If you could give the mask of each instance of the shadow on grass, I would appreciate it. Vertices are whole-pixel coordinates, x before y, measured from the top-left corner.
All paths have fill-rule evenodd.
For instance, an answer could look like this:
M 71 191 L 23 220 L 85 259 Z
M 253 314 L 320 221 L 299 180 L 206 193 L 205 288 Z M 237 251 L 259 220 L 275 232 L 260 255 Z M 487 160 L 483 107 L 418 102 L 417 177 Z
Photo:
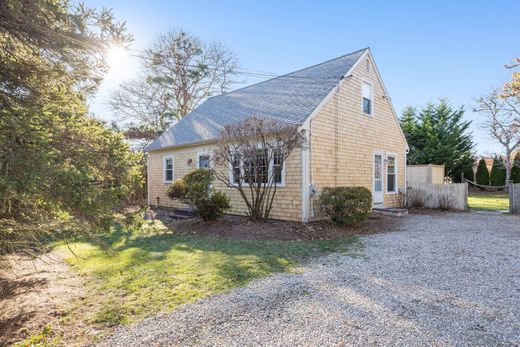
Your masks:
M 104 251 L 96 244 L 86 239 L 78 239 L 71 245 L 79 258 L 72 257 L 68 260 L 81 274 L 88 275 L 100 296 L 90 300 L 101 300 L 101 306 L 92 321 L 106 325 L 125 324 L 158 313 L 212 294 L 224 292 L 235 287 L 242 286 L 254 279 L 263 277 L 276 272 L 290 271 L 303 259 L 328 252 L 348 252 L 359 248 L 360 244 L 355 237 L 336 240 L 318 241 L 274 241 L 234 240 L 203 236 L 177 235 L 169 229 L 164 228 L 159 232 L 144 228 L 137 230 L 126 230 L 119 225 L 115 225 L 111 232 L 99 236 L 100 240 L 107 245 L 108 251 Z

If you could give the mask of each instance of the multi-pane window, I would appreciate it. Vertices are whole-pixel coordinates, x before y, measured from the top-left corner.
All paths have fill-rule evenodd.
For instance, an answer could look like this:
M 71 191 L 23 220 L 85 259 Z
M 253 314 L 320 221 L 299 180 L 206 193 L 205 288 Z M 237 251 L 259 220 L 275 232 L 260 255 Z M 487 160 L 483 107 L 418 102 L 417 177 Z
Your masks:
M 244 179 L 246 183 L 252 182 L 253 183 L 267 183 L 269 174 L 268 159 L 267 150 L 258 149 L 255 153 L 253 157 L 246 159 L 244 163 L 244 167 L 246 171 Z
M 395 157 L 393 156 L 388 156 L 387 159 L 387 192 L 392 193 L 396 192 L 396 168 Z
M 275 183 L 278 184 L 282 184 L 283 164 L 283 159 L 281 153 L 279 149 L 274 151 L 273 156 L 273 178 Z
M 234 156 L 231 167 L 230 180 L 232 184 L 237 184 L 241 182 L 245 184 L 252 183 L 269 183 L 271 179 L 278 185 L 284 185 L 284 165 L 282 156 L 279 150 L 272 152 L 267 149 L 258 149 L 251 157 L 240 160 L 239 156 Z M 269 155 L 270 153 L 272 156 L 270 159 Z
M 234 184 L 238 184 L 241 178 L 241 173 L 240 158 L 237 156 L 233 156 L 232 165 L 232 183 Z
M 164 181 L 167 182 L 172 182 L 173 180 L 173 157 L 165 157 L 164 160 Z
M 210 168 L 210 155 L 200 155 L 199 158 L 199 168 L 207 169 Z
M 382 192 L 383 190 L 383 172 L 382 155 L 378 154 L 377 153 L 374 157 L 374 187 L 376 192 Z
M 372 85 L 366 82 L 362 82 L 362 107 L 363 113 L 368 115 L 372 115 L 372 104 L 373 94 Z

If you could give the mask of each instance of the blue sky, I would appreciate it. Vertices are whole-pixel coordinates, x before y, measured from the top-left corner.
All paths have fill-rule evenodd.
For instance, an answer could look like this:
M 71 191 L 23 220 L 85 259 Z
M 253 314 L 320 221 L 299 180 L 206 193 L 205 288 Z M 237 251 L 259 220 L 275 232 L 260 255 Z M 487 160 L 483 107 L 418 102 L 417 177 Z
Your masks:
M 472 129 L 477 143 L 476 152 L 480 154 L 499 152 L 500 148 L 481 129 L 481 117 L 471 112 L 475 97 L 502 84 L 512 73 L 504 68 L 515 56 L 520 56 L 520 47 L 518 43 L 520 2 L 514 1 L 310 1 L 173 1 L 85 0 L 88 6 L 113 8 L 116 17 L 127 22 L 128 29 L 135 39 L 131 47 L 135 49 L 144 49 L 157 34 L 175 28 L 182 28 L 206 41 L 218 40 L 230 47 L 238 56 L 241 68 L 279 73 L 285 73 L 330 59 L 364 47 L 370 46 L 398 115 L 406 105 L 418 106 L 442 97 L 449 99 L 454 106 L 466 106 L 466 119 L 474 121 Z M 118 63 L 107 76 L 98 94 L 91 102 L 92 110 L 98 117 L 109 120 L 113 118 L 106 106 L 110 91 L 126 78 L 132 78 L 137 70 L 137 62 Z M 260 80 L 242 78 L 246 83 L 235 86 L 238 88 Z

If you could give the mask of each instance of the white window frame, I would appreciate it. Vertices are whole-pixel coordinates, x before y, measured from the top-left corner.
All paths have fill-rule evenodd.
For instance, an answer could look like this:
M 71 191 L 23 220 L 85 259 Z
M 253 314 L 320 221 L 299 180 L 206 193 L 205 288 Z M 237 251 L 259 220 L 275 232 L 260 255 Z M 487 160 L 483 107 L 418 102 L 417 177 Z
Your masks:
M 375 149 L 372 153 L 372 179 L 371 177 L 372 182 L 372 186 L 371 191 L 373 196 L 372 197 L 372 203 L 375 204 L 374 199 L 375 201 L 375 183 L 374 185 L 375 178 L 375 174 L 376 170 L 374 157 L 377 155 L 381 155 L 382 165 L 382 177 L 381 181 L 382 185 L 383 203 L 384 205 L 384 196 L 386 192 L 386 188 L 385 186 L 386 182 L 385 175 L 386 174 L 385 169 L 385 159 L 386 157 L 384 151 L 379 149 Z
M 277 183 L 275 187 L 285 187 L 286 162 L 286 160 L 284 160 L 282 164 L 281 181 L 281 183 Z M 238 182 L 234 182 L 233 169 L 232 163 L 231 162 L 229 169 L 229 182 L 231 186 L 238 186 Z M 268 175 L 270 179 L 273 178 L 274 158 L 273 156 L 273 160 L 270 162 L 268 171 Z M 241 176 L 244 176 L 244 171 L 243 173 L 244 167 L 243 158 L 240 159 L 240 164 Z M 249 186 L 249 183 L 243 182 L 242 181 L 242 186 Z
M 285 162 L 287 160 L 283 160 L 282 163 L 281 178 L 281 182 L 276 184 L 277 187 L 285 187 L 285 171 L 286 167 Z M 273 173 L 274 167 L 274 157 L 273 155 L 273 159 L 270 163 L 269 172 L 270 173 L 269 176 L 270 177 L 274 178 L 274 171 Z
M 234 166 L 233 166 L 235 154 L 232 155 L 233 158 L 231 162 L 230 164 L 229 162 L 229 182 L 230 186 L 237 186 L 240 184 L 237 182 L 235 182 L 234 177 Z M 243 169 L 242 160 L 240 160 L 240 166 L 241 176 L 243 176 Z M 244 183 L 241 184 L 244 185 Z
M 361 92 L 361 113 L 366 116 L 373 117 L 375 108 L 374 97 L 374 88 L 372 83 L 366 80 L 362 79 L 360 88 Z M 366 113 L 364 112 L 363 101 L 364 97 L 363 96 L 363 86 L 364 84 L 369 85 L 371 94 L 370 97 L 371 113 Z
M 200 151 L 197 153 L 196 168 L 199 169 L 200 167 L 200 156 L 209 156 L 209 167 L 210 169 L 213 165 L 211 158 L 212 154 L 212 153 L 208 151 Z
M 398 154 L 396 153 L 388 152 L 390 153 L 386 153 L 385 174 L 386 178 L 385 179 L 386 183 L 386 187 L 385 192 L 388 195 L 393 195 L 398 193 L 399 192 L 398 183 Z M 389 164 L 388 158 L 390 157 L 394 158 L 394 166 L 395 170 L 394 174 L 395 178 L 394 191 L 388 191 L 388 186 L 389 188 L 388 181 L 388 162 Z
M 175 168 L 174 160 L 174 156 L 172 155 L 167 155 L 163 156 L 163 183 L 171 183 L 174 181 L 175 177 L 175 172 L 174 168 Z M 172 163 L 172 180 L 167 180 L 166 175 L 166 161 L 168 160 L 171 159 Z

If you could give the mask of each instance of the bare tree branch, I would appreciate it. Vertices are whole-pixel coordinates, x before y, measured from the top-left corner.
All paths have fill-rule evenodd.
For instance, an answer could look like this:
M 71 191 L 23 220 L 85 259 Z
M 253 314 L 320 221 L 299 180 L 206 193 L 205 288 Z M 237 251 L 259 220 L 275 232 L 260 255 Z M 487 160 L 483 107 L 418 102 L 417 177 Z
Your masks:
M 296 148 L 300 148 L 303 144 L 303 137 L 298 132 L 296 126 L 271 120 L 266 120 L 253 117 L 242 122 L 227 126 L 222 130 L 213 159 L 216 165 L 215 176 L 225 184 L 238 190 L 247 208 L 247 214 L 252 221 L 265 220 L 269 218 L 278 186 L 282 183 L 284 164 L 289 156 Z
M 520 100 L 518 96 L 514 96 L 501 94 L 496 89 L 477 99 L 478 105 L 475 111 L 483 114 L 486 118 L 484 122 L 484 128 L 487 129 L 491 137 L 500 143 L 504 149 L 505 154 L 506 174 L 506 186 L 510 181 L 512 165 L 511 158 L 512 153 L 520 146 Z
M 184 31 L 170 31 L 158 36 L 151 46 L 147 49 L 142 61 L 142 72 L 137 79 L 125 82 L 115 91 L 109 104 L 114 114 L 128 126 L 135 128 L 141 127 L 159 132 L 166 130 L 171 125 L 185 116 L 205 99 L 211 96 L 223 93 L 235 82 L 232 78 L 236 73 L 237 59 L 234 53 L 220 42 L 204 43 L 197 38 Z

